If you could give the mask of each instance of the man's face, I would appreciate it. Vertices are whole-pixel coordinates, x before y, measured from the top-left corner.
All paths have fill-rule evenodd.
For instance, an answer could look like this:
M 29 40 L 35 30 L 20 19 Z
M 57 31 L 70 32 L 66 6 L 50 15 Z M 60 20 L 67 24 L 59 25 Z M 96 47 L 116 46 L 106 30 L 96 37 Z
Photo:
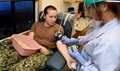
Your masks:
M 57 11 L 55 10 L 48 9 L 47 12 L 48 12 L 45 16 L 44 15 L 45 21 L 48 25 L 53 26 L 55 24 L 57 17 Z

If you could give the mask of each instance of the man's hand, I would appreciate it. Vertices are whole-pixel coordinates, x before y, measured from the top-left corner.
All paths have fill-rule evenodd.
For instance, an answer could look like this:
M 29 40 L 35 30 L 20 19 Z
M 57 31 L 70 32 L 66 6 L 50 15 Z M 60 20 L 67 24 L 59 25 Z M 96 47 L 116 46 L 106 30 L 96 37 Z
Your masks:
M 46 55 L 49 55 L 50 53 L 46 48 L 42 46 L 40 49 L 40 52 Z
M 67 64 L 70 69 L 74 71 L 74 70 L 78 70 L 72 67 L 71 66 L 72 62 L 73 64 L 74 62 L 77 67 L 77 62 L 74 58 L 70 57 L 67 61 Z

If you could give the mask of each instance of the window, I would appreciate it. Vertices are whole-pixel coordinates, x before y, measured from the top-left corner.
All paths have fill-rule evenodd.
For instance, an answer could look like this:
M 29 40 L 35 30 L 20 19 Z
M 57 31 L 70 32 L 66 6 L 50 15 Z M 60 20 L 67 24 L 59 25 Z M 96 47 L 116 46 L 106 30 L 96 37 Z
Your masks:
M 34 0 L 33 1 L 31 0 L 25 0 L 27 1 L 23 0 L 25 1 L 21 0 L 23 1 L 10 1 L 0 2 L 0 39 L 1 39 L 11 36 L 13 34 L 19 33 L 30 29 L 35 20 L 35 11 L 34 13 L 35 9 L 35 4 Z

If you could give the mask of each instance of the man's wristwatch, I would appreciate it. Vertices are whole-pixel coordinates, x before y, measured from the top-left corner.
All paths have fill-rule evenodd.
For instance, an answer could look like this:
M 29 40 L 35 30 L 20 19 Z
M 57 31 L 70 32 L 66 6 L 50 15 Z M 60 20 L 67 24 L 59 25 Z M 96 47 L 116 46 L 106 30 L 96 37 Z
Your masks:
M 60 32 L 56 32 L 55 35 L 57 37 L 62 37 L 62 33 Z
M 56 32 L 55 35 L 57 40 L 61 40 L 62 34 L 61 32 Z

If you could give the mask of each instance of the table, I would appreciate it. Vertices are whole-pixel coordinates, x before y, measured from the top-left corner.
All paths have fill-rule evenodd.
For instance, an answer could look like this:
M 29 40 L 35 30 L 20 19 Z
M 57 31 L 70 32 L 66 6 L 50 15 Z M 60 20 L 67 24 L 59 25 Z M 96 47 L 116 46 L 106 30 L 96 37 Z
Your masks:
M 80 18 L 77 22 L 76 20 L 75 27 L 76 34 L 73 35 L 73 38 L 77 38 L 78 36 L 82 36 L 86 34 L 87 31 L 89 26 L 93 20 L 92 19 L 88 19 Z

